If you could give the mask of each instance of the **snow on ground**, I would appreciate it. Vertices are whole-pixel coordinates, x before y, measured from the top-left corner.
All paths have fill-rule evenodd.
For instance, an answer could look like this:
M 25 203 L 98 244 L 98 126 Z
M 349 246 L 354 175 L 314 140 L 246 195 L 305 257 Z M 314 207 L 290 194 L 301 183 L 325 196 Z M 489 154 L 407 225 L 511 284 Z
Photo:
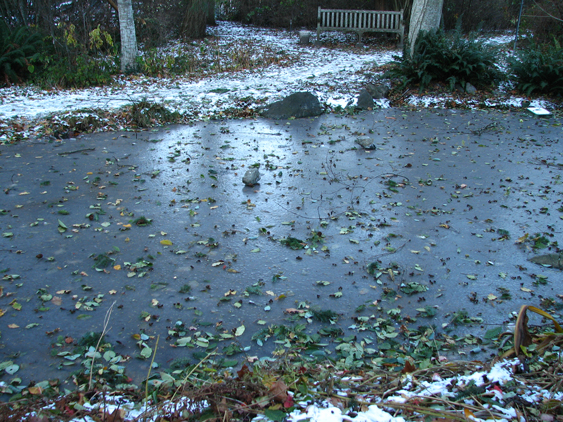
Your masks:
M 378 397 L 355 394 L 356 400 L 374 404 L 366 406 L 366 410 L 355 413 L 352 418 L 328 400 L 313 403 L 307 402 L 297 404 L 298 409 L 288 414 L 286 421 L 291 422 L 407 422 L 411 419 L 391 415 L 397 412 L 390 407 L 390 403 L 403 403 L 409 398 L 440 397 L 445 399 L 454 397 L 457 393 L 457 387 L 473 383 L 477 387 L 487 383 L 491 386 L 489 390 L 490 394 L 501 405 L 505 404 L 513 398 L 514 393 L 503 393 L 503 386 L 510 381 L 520 383 L 521 398 L 530 403 L 540 403 L 546 400 L 562 401 L 563 392 L 549 392 L 526 382 L 515 380 L 512 374 L 513 370 L 521 364 L 516 358 L 514 360 L 498 362 L 487 371 L 480 371 L 445 379 L 436 374 L 432 382 L 416 382 L 407 374 L 403 380 L 404 388 L 384 400 Z M 104 397 L 94 397 L 97 404 L 85 403 L 84 407 L 93 410 L 98 409 L 108 415 L 119 411 L 123 420 L 135 420 L 154 421 L 183 406 L 162 403 L 154 408 L 145 404 L 134 404 L 118 394 Z M 519 417 L 512 406 L 505 407 L 484 404 L 484 407 L 491 411 L 483 419 L 471 414 L 468 420 L 479 422 L 493 419 L 499 422 L 515 421 L 524 422 L 523 416 Z M 254 422 L 272 422 L 266 416 L 259 416 L 253 419 Z M 72 421 L 94 421 L 89 416 Z M 204 402 L 197 406 L 202 410 L 208 404 Z M 469 396 L 464 403 L 475 404 Z M 413 414 L 413 420 L 420 420 L 420 415 Z M 188 409 L 195 404 L 186 402 Z M 347 397 L 347 392 L 341 392 L 342 397 Z
M 22 118 L 33 120 L 52 113 L 89 108 L 113 109 L 147 98 L 151 101 L 167 103 L 172 110 L 202 116 L 212 115 L 233 106 L 237 99 L 249 97 L 259 100 L 267 99 L 273 101 L 300 90 L 309 90 L 316 93 L 323 101 L 334 100 L 348 101 L 356 96 L 365 79 L 364 71 L 369 68 L 386 64 L 393 60 L 393 55 L 400 54 L 399 50 L 377 51 L 366 47 L 361 51 L 348 51 L 332 48 L 298 45 L 298 34 L 292 32 L 252 27 L 229 22 L 219 22 L 218 26 L 210 31 L 216 36 L 228 43 L 239 40 L 249 40 L 257 46 L 273 47 L 298 58 L 292 67 L 271 66 L 264 69 L 224 73 L 198 80 L 189 79 L 121 78 L 118 82 L 118 86 L 100 87 L 76 90 L 42 90 L 32 87 L 15 87 L 0 89 L 0 119 Z M 223 94 L 210 92 L 218 89 L 229 90 Z
M 63 89 L 43 90 L 33 86 L 0 88 L 0 120 L 22 122 L 28 125 L 48 115 L 84 109 L 112 110 L 142 100 L 166 103 L 171 111 L 176 111 L 195 119 L 210 117 L 235 107 L 239 101 L 250 102 L 251 106 L 276 101 L 294 92 L 307 90 L 316 94 L 322 102 L 332 107 L 352 104 L 363 86 L 376 74 L 381 74 L 379 67 L 393 61 L 393 57 L 403 54 L 399 49 L 386 49 L 369 46 L 349 48 L 354 36 L 337 33 L 323 33 L 324 39 L 347 41 L 347 48 L 306 45 L 298 45 L 298 32 L 254 27 L 230 22 L 219 22 L 218 26 L 209 30 L 219 44 L 231 46 L 248 41 L 259 49 L 266 48 L 282 51 L 293 58 L 291 66 L 270 66 L 265 68 L 213 74 L 197 78 L 153 78 L 144 76 L 132 77 L 118 77 L 112 86 L 83 89 Z M 447 101 L 461 103 L 456 98 L 446 96 L 438 97 L 410 95 L 406 102 L 419 107 L 443 107 Z M 526 98 L 505 96 L 502 100 L 487 105 L 492 107 L 502 105 L 519 107 Z M 504 45 L 513 41 L 513 37 L 508 34 L 488 38 L 488 43 L 495 45 Z M 478 107 L 480 100 L 463 99 L 464 105 Z M 164 50 L 174 52 L 181 48 L 182 44 L 173 43 Z M 538 107 L 549 107 L 547 102 L 535 101 L 530 105 Z M 389 106 L 388 100 L 377 100 L 378 105 L 385 108 Z

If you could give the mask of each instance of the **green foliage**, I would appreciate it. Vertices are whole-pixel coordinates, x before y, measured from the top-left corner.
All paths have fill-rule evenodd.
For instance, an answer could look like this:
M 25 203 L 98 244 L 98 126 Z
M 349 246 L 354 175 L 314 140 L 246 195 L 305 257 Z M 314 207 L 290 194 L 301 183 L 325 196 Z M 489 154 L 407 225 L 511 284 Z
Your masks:
M 34 64 L 40 61 L 40 51 L 43 47 L 43 43 L 41 35 L 27 27 L 23 26 L 12 31 L 4 21 L 0 19 L 0 79 L 4 84 L 19 83 L 27 79 L 35 70 Z
M 418 84 L 421 91 L 428 87 L 432 82 L 443 82 L 448 84 L 450 91 L 458 84 L 465 89 L 467 83 L 482 87 L 493 84 L 501 79 L 501 73 L 495 64 L 495 51 L 473 37 L 465 38 L 458 29 L 450 35 L 446 34 L 442 29 L 437 31 L 422 32 L 417 38 L 412 57 L 405 46 L 402 58 L 396 57 L 395 67 L 387 73 L 386 77 L 399 77 L 402 81 L 402 86 Z
M 71 24 L 67 26 L 60 24 L 57 28 L 57 35 L 51 39 L 51 49 L 45 53 L 43 58 L 44 66 L 37 76 L 35 82 L 42 86 L 49 87 L 54 85 L 66 88 L 74 87 L 79 88 L 104 85 L 112 81 L 112 75 L 118 73 L 117 47 L 113 42 L 111 35 L 105 31 L 101 30 L 99 26 L 90 32 L 88 43 L 82 43 L 78 41 L 75 26 Z
M 517 89 L 528 95 L 535 93 L 549 93 L 559 95 L 563 95 L 563 49 L 559 43 L 555 41 L 554 45 L 546 46 L 533 45 L 519 52 L 516 57 L 511 58 L 510 63 L 511 71 L 515 77 L 517 85 Z
M 151 49 L 142 56 L 137 58 L 138 67 L 145 75 L 150 76 L 162 77 L 165 76 L 176 76 L 190 73 L 196 71 L 198 64 L 196 58 L 188 54 L 178 52 L 178 54 L 167 54 L 155 49 Z

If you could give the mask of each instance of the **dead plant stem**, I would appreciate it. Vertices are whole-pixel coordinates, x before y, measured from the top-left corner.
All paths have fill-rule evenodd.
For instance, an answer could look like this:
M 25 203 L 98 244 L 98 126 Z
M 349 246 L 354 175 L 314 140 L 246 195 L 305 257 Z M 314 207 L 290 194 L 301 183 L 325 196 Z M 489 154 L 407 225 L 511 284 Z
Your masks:
M 106 334 L 109 331 L 107 327 L 109 323 L 114 304 L 117 302 L 114 301 L 111 305 L 106 314 L 104 318 L 104 323 L 102 332 L 97 342 L 96 347 L 92 356 L 92 360 L 90 368 L 90 374 L 89 379 L 88 390 L 89 392 L 92 388 L 93 371 L 96 353 L 97 353 L 99 346 L 103 338 Z
M 210 352 L 199 362 L 194 367 L 191 371 L 187 373 L 183 380 L 174 393 L 171 399 L 170 398 L 170 402 L 172 402 L 182 386 L 184 385 L 187 380 L 196 369 L 201 365 L 211 356 L 218 350 L 216 348 L 214 351 Z
M 158 346 L 160 336 L 158 334 L 157 338 L 152 358 L 150 364 L 145 384 L 145 401 L 147 401 L 148 397 L 148 384 L 152 368 L 156 354 Z

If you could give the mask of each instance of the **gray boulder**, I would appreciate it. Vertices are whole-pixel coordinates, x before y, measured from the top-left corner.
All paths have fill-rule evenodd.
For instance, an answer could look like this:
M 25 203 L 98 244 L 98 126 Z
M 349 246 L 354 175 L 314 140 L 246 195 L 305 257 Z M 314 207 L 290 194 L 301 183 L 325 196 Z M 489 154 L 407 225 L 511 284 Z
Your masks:
M 369 92 L 373 99 L 379 99 L 386 98 L 390 90 L 390 89 L 387 85 L 383 84 L 367 84 L 365 89 Z
M 287 119 L 291 117 L 299 118 L 317 116 L 322 114 L 323 110 L 317 97 L 309 92 L 299 92 L 290 95 L 282 100 L 273 103 L 264 111 L 263 115 L 268 118 L 275 119 Z
M 247 186 L 252 187 L 256 184 L 257 184 L 261 177 L 258 169 L 257 168 L 253 168 L 246 171 L 242 179 L 243 183 Z
M 373 140 L 370 138 L 366 138 L 368 137 L 364 138 L 359 138 L 355 140 L 355 143 L 361 146 L 363 149 L 368 150 L 372 150 L 376 149 L 376 147 Z
M 371 95 L 367 90 L 368 89 L 362 89 L 358 97 L 357 103 L 357 107 L 364 110 L 373 109 L 374 105 L 374 103 L 373 99 Z
M 457 83 L 456 83 L 454 87 L 455 90 L 462 93 L 466 93 L 472 95 L 476 93 L 477 91 L 476 87 L 471 84 L 472 83 L 467 82 L 465 85 L 465 89 L 461 84 Z
M 475 94 L 477 91 L 476 87 L 471 84 L 472 83 L 467 82 L 465 86 L 465 92 L 471 95 Z

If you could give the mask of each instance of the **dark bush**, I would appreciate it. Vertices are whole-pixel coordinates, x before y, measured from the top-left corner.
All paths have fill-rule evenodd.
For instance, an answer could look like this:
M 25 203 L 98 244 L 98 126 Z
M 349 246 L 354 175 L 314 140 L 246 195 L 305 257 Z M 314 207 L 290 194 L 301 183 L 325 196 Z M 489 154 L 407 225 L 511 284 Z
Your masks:
M 66 25 L 60 24 L 54 36 L 50 38 L 50 48 L 43 55 L 43 67 L 33 80 L 40 85 L 46 87 L 58 86 L 65 88 L 80 88 L 103 85 L 112 81 L 112 76 L 120 71 L 117 56 L 117 48 L 110 34 L 106 31 L 101 30 L 99 26 L 88 34 L 90 39 L 86 42 L 80 41 L 74 25 L 70 24 Z
M 326 9 L 393 10 L 404 8 L 409 4 L 409 0 L 349 0 L 345 1 L 340 0 L 238 0 L 231 2 L 227 5 L 219 6 L 219 10 L 236 20 L 261 26 L 293 28 L 306 27 L 312 28 L 316 27 L 318 6 Z M 234 3 L 234 9 L 230 7 Z
M 26 80 L 35 70 L 35 64 L 39 62 L 40 58 L 40 52 L 43 46 L 43 43 L 41 35 L 27 27 L 23 26 L 13 30 L 2 20 L 0 20 L 0 84 L 10 85 L 12 83 L 20 83 Z
M 556 42 L 553 46 L 545 46 L 533 45 L 519 52 L 516 57 L 513 57 L 510 61 L 511 72 L 514 74 L 517 85 L 517 89 L 528 95 L 535 93 L 548 93 L 563 96 L 563 48 Z
M 525 31 L 531 31 L 534 36 L 534 40 L 539 43 L 551 43 L 555 40 L 563 43 L 563 2 L 560 0 L 537 0 L 532 3 L 524 10 L 523 14 L 521 27 Z
M 461 28 L 466 33 L 482 29 L 488 31 L 494 30 L 515 29 L 515 22 L 519 14 L 520 1 L 508 2 L 505 0 L 490 0 L 486 1 L 468 0 L 444 0 L 443 11 L 443 23 L 446 30 L 452 30 L 456 28 L 461 20 Z
M 150 127 L 167 123 L 174 123 L 180 121 L 181 115 L 177 112 L 172 112 L 162 105 L 157 103 L 152 103 L 145 99 L 135 103 L 127 109 L 127 113 L 130 123 L 135 126 L 142 128 Z
M 502 74 L 495 65 L 496 56 L 493 49 L 484 45 L 484 43 L 473 38 L 464 38 L 459 29 L 450 35 L 441 30 L 428 32 L 422 32 L 417 39 L 412 58 L 406 46 L 402 58 L 395 57 L 394 67 L 385 75 L 389 77 L 397 77 L 401 79 L 403 86 L 418 84 L 421 91 L 434 82 L 443 82 L 448 84 L 450 91 L 458 84 L 465 89 L 467 82 L 479 87 L 489 86 L 501 80 Z
M 92 57 L 86 54 L 79 54 L 74 56 L 66 57 L 51 55 L 45 58 L 45 67 L 35 80 L 40 86 L 49 87 L 57 86 L 64 88 L 84 88 L 94 86 L 101 86 L 110 83 L 114 74 L 118 73 L 119 68 L 116 61 L 112 58 L 100 57 Z

